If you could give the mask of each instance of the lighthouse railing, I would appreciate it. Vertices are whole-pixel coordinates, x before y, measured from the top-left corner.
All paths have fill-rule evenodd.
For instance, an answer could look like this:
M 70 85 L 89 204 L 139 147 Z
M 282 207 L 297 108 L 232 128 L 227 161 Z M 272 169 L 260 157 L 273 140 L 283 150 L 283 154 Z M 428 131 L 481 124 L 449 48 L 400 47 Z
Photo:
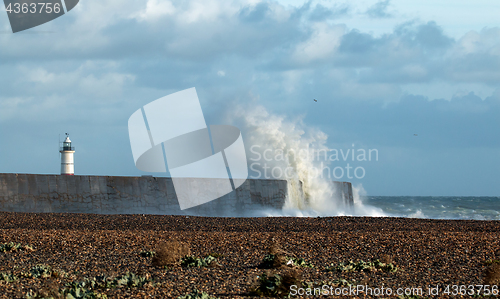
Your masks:
M 72 147 L 65 146 L 64 147 L 60 147 L 60 151 L 75 151 L 75 147 L 71 146 Z

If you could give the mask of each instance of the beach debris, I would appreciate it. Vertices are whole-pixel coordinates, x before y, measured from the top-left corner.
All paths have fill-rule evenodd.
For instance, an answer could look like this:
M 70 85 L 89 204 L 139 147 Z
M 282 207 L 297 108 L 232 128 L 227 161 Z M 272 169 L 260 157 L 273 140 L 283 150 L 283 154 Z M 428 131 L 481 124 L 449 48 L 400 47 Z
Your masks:
M 63 278 L 68 276 L 69 275 L 65 272 L 61 270 L 57 269 L 53 269 L 51 266 L 43 264 L 39 264 L 34 266 L 28 271 L 22 271 L 20 272 L 20 276 L 27 278 L 47 278 L 51 277 L 58 278 Z
M 133 288 L 142 287 L 152 281 L 149 274 L 142 276 L 131 272 L 127 272 L 124 274 L 116 276 L 100 275 L 92 278 L 88 278 L 82 281 L 78 282 L 71 282 L 65 285 L 70 288 L 80 287 L 90 289 L 103 288 L 101 289 L 114 288 L 120 288 L 124 287 L 129 288 Z
M 181 262 L 181 266 L 186 267 L 214 267 L 218 265 L 217 260 L 217 258 L 210 255 L 207 255 L 209 256 L 203 258 L 199 258 L 192 256 L 186 256 L 182 258 Z
M 381 256 L 380 259 L 381 262 L 387 264 L 392 264 L 393 262 L 393 256 L 392 256 L 388 254 L 385 254 Z
M 5 243 L 0 245 L 0 252 L 20 251 L 34 251 L 34 247 L 30 245 L 26 244 L 27 245 L 22 245 L 21 243 L 9 242 L 10 243 Z
M 298 271 L 294 270 L 290 270 L 282 274 L 274 273 L 262 273 L 257 276 L 255 281 L 250 290 L 250 295 L 259 296 L 280 297 L 284 297 L 289 295 L 291 285 L 300 285 L 300 275 Z
M 189 244 L 181 242 L 175 241 L 168 241 L 162 243 L 157 247 L 156 254 L 153 256 L 152 263 L 153 266 L 161 267 L 177 265 L 181 262 L 181 258 L 189 255 L 190 251 Z
M 287 263 L 287 265 L 301 267 L 314 268 L 314 266 L 312 263 L 308 262 L 302 258 L 288 257 L 285 258 L 290 260 Z
M 488 285 L 495 285 L 500 283 L 500 263 L 492 263 L 485 271 L 484 279 L 484 283 Z
M 284 265 L 291 267 L 305 267 L 312 268 L 315 266 L 311 263 L 302 258 L 291 257 L 285 256 L 283 257 L 279 255 L 275 254 L 267 254 L 263 259 L 259 267 L 263 269 L 268 269 L 279 268 Z
M 287 253 L 283 250 L 274 237 L 270 237 L 267 241 L 268 245 L 268 253 L 264 257 L 258 268 L 266 269 L 279 268 L 284 265 L 290 260 L 286 258 Z
M 266 269 L 278 268 L 281 266 L 281 262 L 278 257 L 277 255 L 272 254 L 269 254 L 265 255 L 260 265 L 259 264 L 259 268 Z
M 500 260 L 496 259 L 495 260 L 491 259 L 487 260 L 484 262 L 485 265 L 489 265 L 497 263 L 500 263 Z
M 51 266 L 46 265 L 42 264 L 38 264 L 30 269 L 29 272 L 21 272 L 21 275 L 28 278 L 47 278 L 52 276 L 53 272 Z
M 137 275 L 131 272 L 124 273 L 125 274 L 108 279 L 104 280 L 105 284 L 99 286 L 103 288 L 126 287 L 130 288 L 134 287 L 142 287 L 151 281 L 149 274 L 143 276 Z
M 142 251 L 138 254 L 142 257 L 145 257 L 146 258 L 155 256 L 156 252 L 155 251 L 151 251 L 145 250 L 147 251 Z
M 107 296 L 96 291 L 92 289 L 91 285 L 82 280 L 82 282 L 70 283 L 66 284 L 64 288 L 59 293 L 65 297 L 63 298 L 70 299 L 78 299 L 82 298 L 88 299 L 86 298 L 93 299 L 107 299 Z
M 378 271 L 391 272 L 396 272 L 398 268 L 391 263 L 387 264 L 382 262 L 377 259 L 377 260 L 367 262 L 361 261 L 356 262 L 350 261 L 347 263 L 342 262 L 336 265 L 332 263 L 331 266 L 326 268 L 325 271 L 338 272 L 374 272 Z
M 270 244 L 269 251 L 264 257 L 258 268 L 265 269 L 276 269 L 284 266 L 293 267 L 306 267 L 313 268 L 314 266 L 312 263 L 308 262 L 304 259 L 295 257 L 288 253 L 283 250 L 280 245 L 276 242 L 274 238 L 270 238 L 268 241 Z
M 31 290 L 26 294 L 26 298 L 30 299 L 41 298 L 54 298 L 77 299 L 107 299 L 106 295 L 99 292 L 98 289 L 125 288 L 139 288 L 152 283 L 149 275 L 142 276 L 129 272 L 122 275 L 111 277 L 112 276 L 102 275 L 80 281 L 66 283 L 63 287 L 59 288 L 53 286 L 47 290 L 43 290 L 35 291 Z
M 17 276 L 11 273 L 1 272 L 0 273 L 0 281 L 6 281 L 4 282 L 10 283 L 15 281 L 19 278 Z

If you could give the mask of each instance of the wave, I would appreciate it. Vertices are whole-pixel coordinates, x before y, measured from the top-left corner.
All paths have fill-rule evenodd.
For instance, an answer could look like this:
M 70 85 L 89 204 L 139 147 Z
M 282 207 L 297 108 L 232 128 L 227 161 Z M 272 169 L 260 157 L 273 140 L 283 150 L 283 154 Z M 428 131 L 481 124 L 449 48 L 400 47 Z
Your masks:
M 346 206 L 338 191 L 330 181 L 318 173 L 318 169 L 323 169 L 323 162 L 315 161 L 314 153 L 331 150 L 326 145 L 328 136 L 319 129 L 307 126 L 301 118 L 291 119 L 271 113 L 261 105 L 239 105 L 229 116 L 230 121 L 241 130 L 245 139 L 245 144 L 250 162 L 249 168 L 252 178 L 263 178 L 261 174 L 270 174 L 267 178 L 287 180 L 288 192 L 283 210 L 262 210 L 262 216 L 287 216 L 302 217 L 325 216 L 387 216 L 381 209 L 364 204 L 363 199 L 366 193 L 361 184 L 353 188 L 354 206 Z

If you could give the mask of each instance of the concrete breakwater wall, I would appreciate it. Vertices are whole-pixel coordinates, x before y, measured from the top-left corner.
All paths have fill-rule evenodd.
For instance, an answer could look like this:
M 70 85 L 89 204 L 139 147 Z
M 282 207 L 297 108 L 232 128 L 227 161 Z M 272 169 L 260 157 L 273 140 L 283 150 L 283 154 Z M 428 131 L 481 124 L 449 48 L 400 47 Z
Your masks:
M 171 178 L 155 177 L 81 176 L 26 174 L 11 174 L 0 174 L 0 210 L 10 212 L 40 212 L 73 213 L 120 214 L 134 214 L 199 215 L 215 216 L 234 215 L 251 215 L 263 209 L 281 209 L 284 205 L 287 193 L 287 182 L 283 180 L 257 180 L 249 179 L 242 185 L 234 191 L 208 203 L 186 210 L 180 210 L 173 183 Z M 338 195 L 348 204 L 352 204 L 352 188 L 350 183 L 342 182 L 335 182 Z

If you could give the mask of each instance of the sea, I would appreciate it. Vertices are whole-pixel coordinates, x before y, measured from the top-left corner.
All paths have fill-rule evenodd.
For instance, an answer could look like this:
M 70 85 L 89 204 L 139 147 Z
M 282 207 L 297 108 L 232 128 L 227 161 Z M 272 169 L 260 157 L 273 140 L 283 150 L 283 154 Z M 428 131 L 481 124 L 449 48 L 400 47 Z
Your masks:
M 490 197 L 470 196 L 466 197 L 448 196 L 367 196 L 362 199 L 362 204 L 366 207 L 370 206 L 373 208 L 366 211 L 377 211 L 376 215 L 364 215 L 367 216 L 377 216 L 400 217 L 417 218 L 440 219 L 458 219 L 481 220 L 500 220 L 500 197 Z

